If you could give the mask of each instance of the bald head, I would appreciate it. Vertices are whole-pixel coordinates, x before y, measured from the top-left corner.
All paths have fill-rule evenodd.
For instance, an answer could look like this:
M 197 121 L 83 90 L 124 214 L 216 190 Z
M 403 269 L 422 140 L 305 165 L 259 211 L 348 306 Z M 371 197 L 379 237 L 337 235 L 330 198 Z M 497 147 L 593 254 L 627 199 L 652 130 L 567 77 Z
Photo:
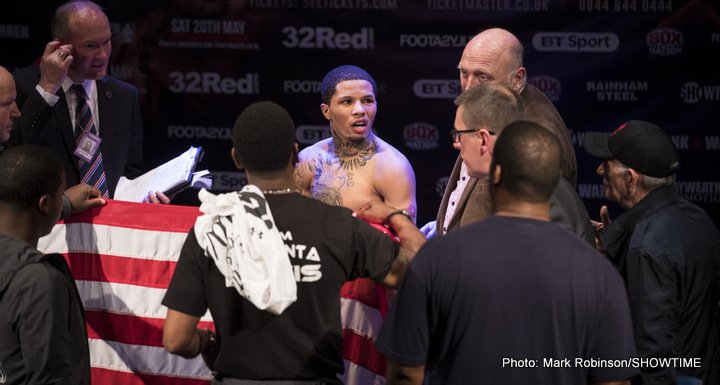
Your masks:
M 11 74 L 7 71 L 4 67 L 0 66 L 0 92 L 4 92 L 8 84 L 12 82 L 13 87 L 14 89 L 14 81 Z
M 6 142 L 9 138 L 11 133 L 13 122 L 20 117 L 20 113 L 15 102 L 16 94 L 16 89 L 14 80 L 11 74 L 4 68 L 0 65 L 0 143 Z
M 107 17 L 100 6 L 91 1 L 78 0 L 76 1 L 69 1 L 60 6 L 56 11 L 51 24 L 51 32 L 54 38 L 66 42 L 71 39 L 73 16 L 78 15 L 89 15 L 93 17 L 103 18 L 107 21 Z
M 462 88 L 464 90 L 475 87 L 482 83 L 499 84 L 519 92 L 524 88 L 526 77 L 526 72 L 523 66 L 523 46 L 515 35 L 506 30 L 498 28 L 493 28 L 481 32 L 468 42 L 464 50 L 458 66 Z

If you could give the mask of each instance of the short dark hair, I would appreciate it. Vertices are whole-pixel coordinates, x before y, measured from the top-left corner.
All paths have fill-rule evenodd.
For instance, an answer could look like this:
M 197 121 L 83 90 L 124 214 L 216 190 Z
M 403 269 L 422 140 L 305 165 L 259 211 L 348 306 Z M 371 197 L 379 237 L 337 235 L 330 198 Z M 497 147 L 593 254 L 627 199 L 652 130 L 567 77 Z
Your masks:
M 37 205 L 39 199 L 46 194 L 55 194 L 62 183 L 63 168 L 61 163 L 53 152 L 46 148 L 34 145 L 22 145 L 5 150 L 0 156 L 0 203 L 8 205 L 22 211 L 28 210 Z
M 275 103 L 268 101 L 262 101 L 250 105 L 239 115 L 234 125 L 232 135 L 233 146 L 239 161 L 243 163 L 246 169 L 253 171 L 268 171 L 279 170 L 287 166 L 293 152 L 295 140 L 295 125 L 288 112 L 283 108 Z
M 546 128 L 536 123 L 528 121 L 517 121 L 505 127 L 494 146 L 491 168 L 491 175 L 493 175 L 498 164 L 502 167 L 501 187 L 520 200 L 535 203 L 547 201 L 557 186 L 561 173 L 560 144 L 553 134 Z
M 91 9 L 104 14 L 102 7 L 95 3 L 89 0 L 72 0 L 64 3 L 57 9 L 51 22 L 51 33 L 53 38 L 63 40 L 68 40 L 70 31 L 69 24 L 70 16 L 77 11 L 84 9 Z
M 321 102 L 328 105 L 336 91 L 337 84 L 344 81 L 355 80 L 363 80 L 368 81 L 371 85 L 374 93 L 377 97 L 377 89 L 375 81 L 370 74 L 361 68 L 353 65 L 344 65 L 335 68 L 326 74 L 322 80 L 320 92 L 321 94 Z
M 521 118 L 524 110 L 524 104 L 517 93 L 511 89 L 501 85 L 485 83 L 462 92 L 454 101 L 456 106 L 463 106 L 464 110 L 462 116 L 463 121 L 468 128 L 477 128 L 484 127 L 498 135 L 502 132 L 503 128 L 509 124 Z

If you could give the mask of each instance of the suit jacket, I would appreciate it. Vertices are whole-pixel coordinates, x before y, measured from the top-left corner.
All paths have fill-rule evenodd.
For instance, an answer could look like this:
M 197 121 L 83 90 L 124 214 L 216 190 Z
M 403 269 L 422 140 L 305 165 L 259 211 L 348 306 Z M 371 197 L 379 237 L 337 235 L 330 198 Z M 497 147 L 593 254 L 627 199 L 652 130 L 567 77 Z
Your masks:
M 555 107 L 540 90 L 530 84 L 527 84 L 520 96 L 525 105 L 525 114 L 524 118 L 541 124 L 555 134 L 561 144 L 562 164 L 562 176 L 568 181 L 573 193 L 576 180 L 577 166 L 573 144 L 564 122 Z M 454 213 L 448 225 L 448 231 L 476 222 L 490 215 L 492 211 L 488 184 L 471 177 L 468 182 L 458 202 Z M 462 159 L 458 156 L 442 198 L 436 221 L 436 235 L 444 235 L 443 224 L 449 201 L 450 195 L 456 187 L 459 176 Z M 568 220 L 566 228 L 579 229 L 576 233 L 583 238 L 587 239 L 584 233 L 588 229 L 582 223 L 582 219 L 578 219 L 577 215 L 573 215 L 573 223 L 569 222 L 569 215 L 556 211 L 560 210 L 577 214 L 577 208 L 569 207 L 565 209 L 558 208 L 551 197 L 551 218 L 564 218 Z M 589 215 L 587 226 L 590 226 Z M 571 206 L 575 204 L 571 202 Z
M 96 81 L 101 142 L 100 146 L 110 194 L 112 198 L 120 176 L 132 178 L 140 175 L 142 171 L 143 137 L 143 129 L 137 92 L 135 86 L 107 76 Z M 35 88 L 41 76 L 37 67 L 29 67 L 13 73 L 17 89 L 17 104 L 23 115 L 15 123 L 8 145 L 37 144 L 50 148 L 58 157 L 64 166 L 68 187 L 80 183 L 81 177 L 78 170 L 77 157 L 73 155 L 76 143 L 65 94 L 61 88 L 57 94 L 61 99 L 53 106 L 49 106 Z

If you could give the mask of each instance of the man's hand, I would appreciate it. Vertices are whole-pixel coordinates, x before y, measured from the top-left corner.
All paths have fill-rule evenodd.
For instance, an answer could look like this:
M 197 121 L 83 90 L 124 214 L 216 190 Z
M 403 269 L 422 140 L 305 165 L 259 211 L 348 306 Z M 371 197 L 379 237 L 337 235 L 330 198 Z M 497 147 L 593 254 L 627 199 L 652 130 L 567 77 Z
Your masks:
M 101 191 L 94 187 L 87 184 L 78 184 L 65 190 L 64 195 L 67 197 L 71 204 L 71 214 L 77 214 L 90 208 L 105 205 L 106 201 L 101 197 L 102 195 Z
M 430 221 L 420 228 L 420 232 L 428 239 L 432 238 L 436 236 L 436 221 Z
M 602 242 L 600 236 L 604 230 L 604 228 L 612 222 L 609 216 L 608 210 L 607 206 L 603 205 L 600 209 L 600 221 L 591 220 L 591 223 L 594 230 L 596 246 L 601 252 L 605 252 L 605 248 Z
M 40 79 L 38 84 L 47 92 L 55 95 L 60 88 L 68 72 L 70 66 L 73 61 L 72 50 L 72 45 L 68 44 L 63 44 L 59 41 L 55 40 L 47 44 L 46 46 L 39 65 L 40 71 Z
M 146 197 L 143 201 L 143 203 L 160 204 L 170 204 L 171 199 L 161 192 L 149 192 Z
M 354 211 L 354 215 L 359 218 L 366 220 L 368 222 L 373 223 L 384 224 L 386 217 L 392 212 L 396 210 L 392 207 L 379 200 L 372 200 L 364 206 L 359 209 Z
M 201 356 L 204 362 L 208 368 L 212 371 L 214 371 L 214 366 L 220 349 L 219 342 L 217 341 L 215 333 L 209 330 L 206 330 L 205 333 L 207 333 L 208 342 L 203 348 L 201 343 Z

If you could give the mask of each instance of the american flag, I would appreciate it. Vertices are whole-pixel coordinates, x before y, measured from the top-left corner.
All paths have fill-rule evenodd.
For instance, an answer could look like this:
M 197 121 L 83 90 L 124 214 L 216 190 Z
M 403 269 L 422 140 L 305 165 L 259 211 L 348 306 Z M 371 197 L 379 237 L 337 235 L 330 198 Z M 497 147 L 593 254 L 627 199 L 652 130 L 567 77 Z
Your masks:
M 40 240 L 38 248 L 45 253 L 56 252 L 65 256 L 75 279 L 84 305 L 89 340 L 92 380 L 94 385 L 139 385 L 143 384 L 174 385 L 207 385 L 212 375 L 199 357 L 189 360 L 168 354 L 162 346 L 162 327 L 167 312 L 161 303 L 187 233 L 200 213 L 197 207 L 144 204 L 109 200 L 106 206 L 89 210 L 58 223 L 49 235 Z M 374 341 L 389 307 L 385 288 L 367 280 L 356 280 L 345 285 L 342 290 L 342 303 L 345 373 L 340 377 L 348 384 L 384 384 L 385 358 L 375 350 Z M 200 321 L 200 328 L 215 328 L 208 312 Z

